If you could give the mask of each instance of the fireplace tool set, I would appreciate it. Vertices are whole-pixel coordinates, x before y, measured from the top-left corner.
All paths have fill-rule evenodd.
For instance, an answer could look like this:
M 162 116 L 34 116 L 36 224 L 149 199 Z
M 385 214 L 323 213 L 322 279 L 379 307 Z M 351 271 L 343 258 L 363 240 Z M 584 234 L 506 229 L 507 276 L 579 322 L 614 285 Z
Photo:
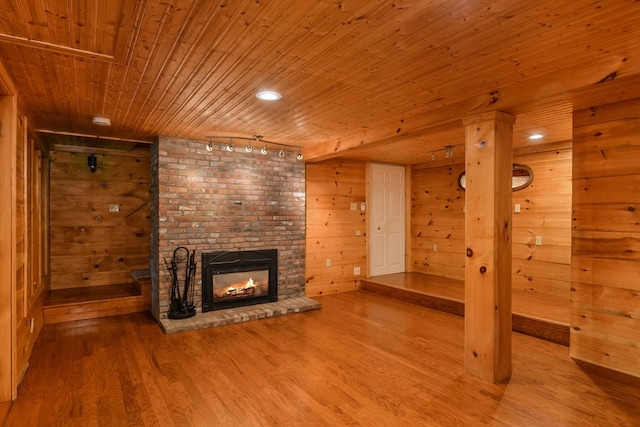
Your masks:
M 196 313 L 196 309 L 194 303 L 194 288 L 196 268 L 195 255 L 195 249 L 191 252 L 185 247 L 178 247 L 174 252 L 170 264 L 165 257 L 165 264 L 171 278 L 172 283 L 171 290 L 171 300 L 168 314 L 168 318 L 173 319 L 183 319 L 193 317 Z

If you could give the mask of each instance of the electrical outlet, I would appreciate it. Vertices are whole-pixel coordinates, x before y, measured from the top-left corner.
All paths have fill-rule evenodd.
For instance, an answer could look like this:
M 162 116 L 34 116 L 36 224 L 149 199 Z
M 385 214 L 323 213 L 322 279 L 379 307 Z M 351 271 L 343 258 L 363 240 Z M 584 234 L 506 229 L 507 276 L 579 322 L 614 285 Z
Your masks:
M 542 236 L 536 236 L 535 241 L 535 245 L 537 246 L 541 246 L 542 244 Z
M 119 212 L 119 204 L 109 204 L 109 212 L 115 213 Z
M 354 211 L 357 210 L 357 203 L 355 202 L 351 202 L 350 205 L 350 210 Z
M 355 233 L 356 236 L 361 236 L 361 232 L 360 230 L 356 230 Z
M 326 267 L 331 267 L 331 259 L 326 259 Z
M 361 272 L 360 267 L 354 267 L 354 275 L 357 276 L 361 274 Z
M 438 246 L 437 244 L 433 244 L 433 251 L 436 252 L 438 251 Z
M 514 212 L 516 213 L 520 213 L 521 212 L 521 208 L 520 204 L 515 204 L 514 208 Z

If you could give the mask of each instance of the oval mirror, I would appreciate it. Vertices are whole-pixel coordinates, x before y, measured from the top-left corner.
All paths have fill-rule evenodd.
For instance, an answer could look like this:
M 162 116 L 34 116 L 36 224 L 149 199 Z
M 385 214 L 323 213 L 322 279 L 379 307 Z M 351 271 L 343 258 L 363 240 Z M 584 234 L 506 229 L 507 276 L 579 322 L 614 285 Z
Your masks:
M 533 178 L 533 170 L 529 166 L 522 164 L 513 164 L 512 173 L 512 190 L 515 191 L 521 190 L 527 187 L 532 184 Z M 466 183 L 465 170 L 458 177 L 458 186 L 463 192 L 466 188 Z

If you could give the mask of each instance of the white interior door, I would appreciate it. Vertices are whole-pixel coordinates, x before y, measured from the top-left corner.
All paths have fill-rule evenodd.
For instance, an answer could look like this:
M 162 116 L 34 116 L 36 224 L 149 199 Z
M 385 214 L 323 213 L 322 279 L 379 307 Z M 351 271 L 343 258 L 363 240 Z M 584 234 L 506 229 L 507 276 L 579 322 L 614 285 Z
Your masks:
M 370 241 L 370 275 L 375 276 L 385 274 L 404 272 L 405 244 L 405 185 L 404 181 L 405 171 L 403 166 L 376 164 L 370 164 L 370 184 L 369 207 L 370 227 L 369 231 Z

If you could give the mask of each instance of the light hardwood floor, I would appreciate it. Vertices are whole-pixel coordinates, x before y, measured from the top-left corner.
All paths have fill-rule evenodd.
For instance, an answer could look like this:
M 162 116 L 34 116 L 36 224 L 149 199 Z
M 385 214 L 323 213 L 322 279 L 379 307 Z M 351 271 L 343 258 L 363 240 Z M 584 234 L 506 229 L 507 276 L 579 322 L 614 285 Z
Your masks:
M 344 426 L 631 426 L 640 424 L 640 380 L 579 364 L 569 358 L 567 347 L 514 333 L 513 377 L 508 384 L 488 384 L 463 373 L 464 332 L 461 317 L 359 291 L 320 297 L 321 310 L 215 328 L 165 335 L 147 314 L 135 314 L 49 325 L 44 326 L 16 400 L 6 419 L 6 426 Z

